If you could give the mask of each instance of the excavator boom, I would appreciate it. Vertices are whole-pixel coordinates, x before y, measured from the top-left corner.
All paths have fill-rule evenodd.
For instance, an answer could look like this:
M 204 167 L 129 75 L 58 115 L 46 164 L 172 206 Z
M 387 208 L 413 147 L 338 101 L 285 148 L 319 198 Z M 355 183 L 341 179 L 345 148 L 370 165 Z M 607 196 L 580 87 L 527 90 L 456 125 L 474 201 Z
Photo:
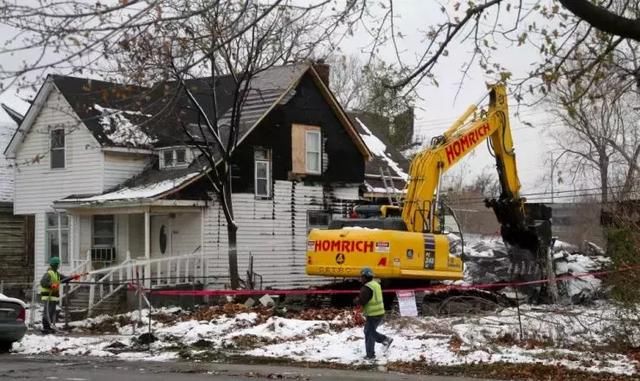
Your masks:
M 489 108 L 481 112 L 476 105 L 472 106 L 441 135 L 432 139 L 431 145 L 418 153 L 411 163 L 405 198 L 401 207 L 401 218 L 389 216 L 389 212 L 397 211 L 399 207 L 378 207 L 379 214 L 371 213 L 375 207 L 361 208 L 368 218 L 336 220 L 328 230 L 312 230 L 309 236 L 306 273 L 313 275 L 352 277 L 363 267 L 370 267 L 378 277 L 387 279 L 454 280 L 463 278 L 463 268 L 460 255 L 453 249 L 456 245 L 446 233 L 441 219 L 443 210 L 441 203 L 440 187 L 442 175 L 482 143 L 488 141 L 494 153 L 501 191 L 498 199 L 486 200 L 486 205 L 493 209 L 500 224 L 503 240 L 513 251 L 513 258 L 520 268 L 528 268 L 525 280 L 538 279 L 545 273 L 551 239 L 550 209 L 544 205 L 527 203 L 520 195 L 521 184 L 518 177 L 505 85 L 499 84 L 489 87 Z

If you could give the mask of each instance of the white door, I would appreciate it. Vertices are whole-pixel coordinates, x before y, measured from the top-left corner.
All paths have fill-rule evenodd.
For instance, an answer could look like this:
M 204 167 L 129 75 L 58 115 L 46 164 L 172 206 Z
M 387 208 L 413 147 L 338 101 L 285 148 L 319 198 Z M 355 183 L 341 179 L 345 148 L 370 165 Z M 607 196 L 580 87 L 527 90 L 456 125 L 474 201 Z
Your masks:
M 150 217 L 151 221 L 151 257 L 154 258 L 168 257 L 173 255 L 172 240 L 172 219 L 165 215 L 155 215 Z

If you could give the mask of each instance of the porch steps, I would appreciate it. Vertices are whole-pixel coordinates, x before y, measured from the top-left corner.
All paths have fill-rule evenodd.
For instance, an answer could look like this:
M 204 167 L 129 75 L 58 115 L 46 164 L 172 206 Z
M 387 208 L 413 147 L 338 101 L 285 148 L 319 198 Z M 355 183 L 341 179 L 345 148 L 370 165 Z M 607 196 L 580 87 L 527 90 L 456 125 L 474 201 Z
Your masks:
M 126 289 L 120 290 L 110 297 L 101 301 L 98 305 L 93 307 L 91 312 L 91 316 L 88 315 L 89 295 L 89 287 L 80 287 L 71 294 L 67 302 L 68 304 L 68 311 L 70 315 L 70 320 L 80 320 L 88 317 L 104 314 L 108 314 L 112 315 L 120 313 L 126 312 L 127 308 L 126 301 Z

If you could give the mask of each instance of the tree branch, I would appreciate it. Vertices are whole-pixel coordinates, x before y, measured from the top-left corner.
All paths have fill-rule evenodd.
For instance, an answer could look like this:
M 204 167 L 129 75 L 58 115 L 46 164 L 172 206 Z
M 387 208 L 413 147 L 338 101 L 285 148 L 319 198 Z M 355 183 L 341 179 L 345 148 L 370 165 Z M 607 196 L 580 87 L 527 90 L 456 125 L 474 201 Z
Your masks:
M 562 5 L 575 15 L 601 31 L 622 37 L 635 40 L 640 42 L 640 21 L 627 18 L 616 14 L 603 7 L 594 4 L 588 0 L 559 0 Z

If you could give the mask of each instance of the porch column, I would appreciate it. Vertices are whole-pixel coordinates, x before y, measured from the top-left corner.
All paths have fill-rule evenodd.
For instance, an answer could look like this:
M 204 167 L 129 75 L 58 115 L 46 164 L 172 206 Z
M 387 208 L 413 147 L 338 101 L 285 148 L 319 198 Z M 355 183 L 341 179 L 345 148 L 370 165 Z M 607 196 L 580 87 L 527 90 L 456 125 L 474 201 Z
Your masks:
M 145 279 L 144 284 L 145 288 L 150 288 L 151 284 L 150 280 L 151 276 L 151 265 L 148 261 L 150 260 L 150 248 L 151 244 L 150 239 L 150 216 L 149 209 L 146 209 L 144 216 L 144 231 L 145 239 L 144 243 L 145 247 L 145 256 L 146 262 L 144 272 Z

